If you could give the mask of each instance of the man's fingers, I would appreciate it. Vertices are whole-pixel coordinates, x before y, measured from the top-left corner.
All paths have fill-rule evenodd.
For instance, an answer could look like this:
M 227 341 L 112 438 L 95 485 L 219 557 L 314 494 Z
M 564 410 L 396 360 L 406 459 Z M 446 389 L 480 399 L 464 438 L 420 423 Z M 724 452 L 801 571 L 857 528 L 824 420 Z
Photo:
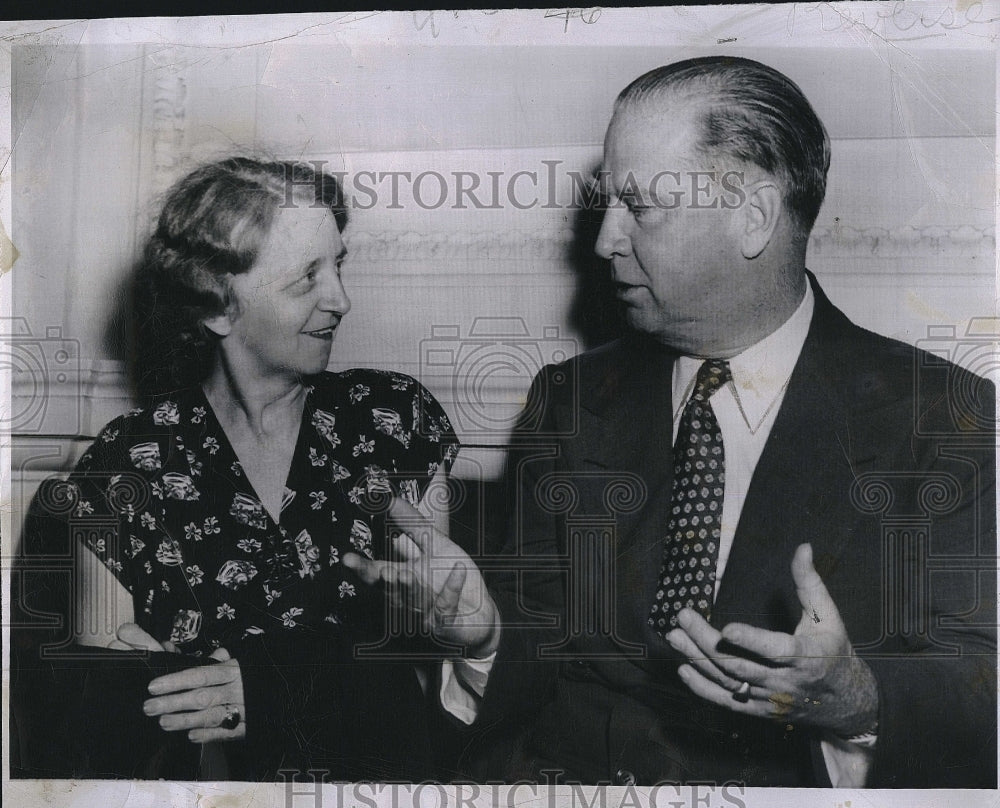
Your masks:
M 678 624 L 694 643 L 702 655 L 708 655 L 717 653 L 717 647 L 720 637 L 720 632 L 709 624 L 702 615 L 690 608 L 684 608 L 678 615 Z
M 714 655 L 707 653 L 698 647 L 684 629 L 680 628 L 672 630 L 667 636 L 667 640 L 673 648 L 688 659 L 690 664 L 704 676 L 732 692 L 740 686 L 741 681 L 732 677 L 716 663 Z
M 209 658 L 214 659 L 221 661 L 227 661 L 231 659 L 229 652 L 224 647 L 220 647 L 213 651 Z
M 750 698 L 744 701 L 733 698 L 733 691 L 728 690 L 709 678 L 705 676 L 691 665 L 682 665 L 678 670 L 679 676 L 692 692 L 702 698 L 732 711 L 749 715 L 766 715 L 768 711 L 759 700 L 755 699 L 754 695 L 760 695 L 757 688 L 751 687 Z
M 766 630 L 740 623 L 731 623 L 722 628 L 721 637 L 728 642 L 757 656 L 772 662 L 777 666 L 786 667 L 794 664 L 799 654 L 798 645 L 794 636 L 785 633 Z

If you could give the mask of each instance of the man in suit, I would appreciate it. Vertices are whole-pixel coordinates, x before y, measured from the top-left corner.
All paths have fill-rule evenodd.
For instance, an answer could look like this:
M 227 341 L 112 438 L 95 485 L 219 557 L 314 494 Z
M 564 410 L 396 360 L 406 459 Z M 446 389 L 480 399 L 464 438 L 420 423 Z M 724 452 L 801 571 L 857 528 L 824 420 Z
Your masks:
M 420 612 L 439 636 L 465 646 L 464 660 L 445 663 L 440 695 L 447 710 L 473 726 L 466 766 L 475 779 L 589 783 L 736 782 L 753 786 L 996 786 L 994 409 L 991 385 L 959 368 L 854 325 L 832 305 L 805 266 L 807 240 L 824 196 L 830 151 L 826 131 L 798 87 L 783 74 L 751 60 L 714 56 L 668 65 L 642 76 L 621 92 L 605 139 L 603 172 L 610 198 L 595 249 L 607 260 L 631 336 L 542 371 L 535 382 L 511 452 L 512 526 L 487 594 L 476 566 L 396 504 L 393 515 L 407 533 L 402 564 L 348 560 L 367 581 L 387 581 L 395 598 Z M 450 558 L 434 579 L 427 558 Z

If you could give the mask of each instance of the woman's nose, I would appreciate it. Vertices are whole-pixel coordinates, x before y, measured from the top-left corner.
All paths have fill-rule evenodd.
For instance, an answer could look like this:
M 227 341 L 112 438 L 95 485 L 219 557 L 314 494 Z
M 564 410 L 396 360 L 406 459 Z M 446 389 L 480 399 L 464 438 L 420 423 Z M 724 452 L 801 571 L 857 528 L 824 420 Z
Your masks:
M 351 301 L 347 294 L 338 270 L 332 270 L 323 281 L 322 296 L 320 302 L 320 306 L 323 310 L 341 315 L 347 314 L 351 308 Z

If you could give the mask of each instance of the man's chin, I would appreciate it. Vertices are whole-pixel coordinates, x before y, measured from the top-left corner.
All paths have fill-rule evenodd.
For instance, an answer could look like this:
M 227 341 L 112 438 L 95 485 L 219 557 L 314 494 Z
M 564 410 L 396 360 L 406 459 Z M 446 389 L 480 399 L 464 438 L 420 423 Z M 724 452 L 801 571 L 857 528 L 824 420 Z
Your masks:
M 636 331 L 654 336 L 661 330 L 661 324 L 657 322 L 648 308 L 640 305 L 624 303 L 623 308 L 625 320 L 629 327 Z
M 692 334 L 688 331 L 683 331 L 676 327 L 671 327 L 655 316 L 647 309 L 635 307 L 625 307 L 625 322 L 632 331 L 645 336 L 675 352 L 696 355 L 695 347 L 692 343 Z

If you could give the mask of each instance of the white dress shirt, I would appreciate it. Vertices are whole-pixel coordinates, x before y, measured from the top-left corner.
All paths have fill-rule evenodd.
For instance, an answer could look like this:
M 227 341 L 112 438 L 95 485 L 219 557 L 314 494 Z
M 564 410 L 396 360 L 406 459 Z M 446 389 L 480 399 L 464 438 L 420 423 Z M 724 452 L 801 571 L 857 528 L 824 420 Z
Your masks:
M 716 581 L 721 583 L 751 480 L 784 397 L 785 391 L 806 338 L 814 310 L 814 294 L 807 284 L 805 296 L 793 314 L 783 325 L 759 342 L 728 360 L 733 378 L 710 398 L 723 437 L 726 476 Z M 464 723 L 473 723 L 495 656 L 485 660 L 443 661 L 440 696 L 443 707 Z M 869 747 L 832 737 L 820 743 L 832 783 L 838 787 L 862 787 L 871 763 L 872 752 Z M 674 363 L 672 382 L 673 435 L 674 439 L 685 406 L 693 391 L 697 372 L 705 359 L 683 356 Z
M 814 307 L 814 295 L 808 286 L 803 300 L 788 320 L 764 339 L 728 360 L 732 379 L 712 396 L 710 401 L 722 434 L 725 457 L 725 479 L 722 520 L 716 580 L 721 583 L 751 480 L 784 397 L 785 391 L 807 335 Z M 675 440 L 682 413 L 693 391 L 697 373 L 705 359 L 683 356 L 674 363 L 672 382 L 673 436 Z

